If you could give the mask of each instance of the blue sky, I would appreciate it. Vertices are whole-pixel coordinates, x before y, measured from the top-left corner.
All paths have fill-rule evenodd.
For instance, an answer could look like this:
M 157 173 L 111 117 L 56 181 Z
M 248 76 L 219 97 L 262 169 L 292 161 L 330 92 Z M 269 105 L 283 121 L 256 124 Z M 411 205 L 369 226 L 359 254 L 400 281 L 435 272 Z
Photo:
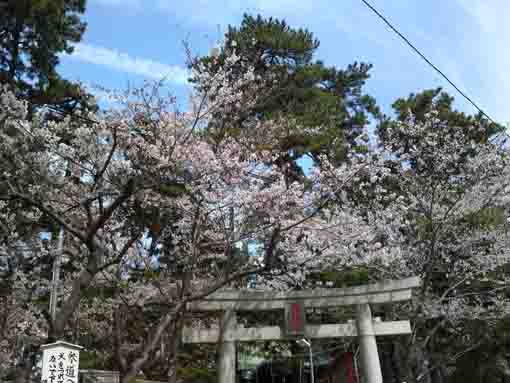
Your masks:
M 374 68 L 366 90 L 375 97 L 386 113 L 390 112 L 390 105 L 397 98 L 427 88 L 442 86 L 456 97 L 458 107 L 467 112 L 475 111 L 444 81 L 358 0 L 89 0 L 85 18 L 89 27 L 73 55 L 62 57 L 59 71 L 68 78 L 115 89 L 123 89 L 129 84 L 139 84 L 145 79 L 158 79 L 165 76 L 175 95 L 185 100 L 189 88 L 186 84 L 185 55 L 182 40 L 188 41 L 194 53 L 205 54 L 215 43 L 229 24 L 239 24 L 244 12 L 261 14 L 286 19 L 291 26 L 309 28 L 321 42 L 317 57 L 327 64 L 342 67 L 356 60 L 372 63 Z M 503 123 L 510 122 L 510 109 L 506 105 L 510 97 L 510 54 L 509 50 L 510 34 L 510 1 L 500 0 L 370 0 L 380 10 L 459 86 L 463 89 L 492 117 Z

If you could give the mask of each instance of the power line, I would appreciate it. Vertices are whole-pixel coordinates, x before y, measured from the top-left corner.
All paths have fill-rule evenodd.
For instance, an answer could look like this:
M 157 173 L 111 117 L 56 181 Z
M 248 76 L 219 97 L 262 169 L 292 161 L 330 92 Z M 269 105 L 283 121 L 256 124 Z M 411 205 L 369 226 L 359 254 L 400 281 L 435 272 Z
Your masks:
M 470 103 L 484 116 L 490 121 L 495 124 L 497 123 L 486 113 L 465 93 L 451 80 L 435 65 L 414 45 L 395 27 L 391 24 L 389 20 L 383 15 L 373 6 L 366 0 L 360 0 L 373 12 L 394 32 L 416 53 L 430 66 L 446 80 L 452 87 Z

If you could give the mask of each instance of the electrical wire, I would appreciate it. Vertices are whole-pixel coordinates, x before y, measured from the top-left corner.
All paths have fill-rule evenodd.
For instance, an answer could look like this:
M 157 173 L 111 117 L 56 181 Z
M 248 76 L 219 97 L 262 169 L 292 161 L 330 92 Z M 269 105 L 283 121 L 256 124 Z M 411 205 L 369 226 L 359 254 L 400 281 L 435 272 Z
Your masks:
M 360 0 L 374 13 L 394 32 L 416 53 L 430 66 L 450 84 L 455 90 L 471 104 L 485 117 L 492 123 L 497 124 L 485 111 L 475 103 L 471 97 L 470 97 L 464 92 L 442 71 L 434 64 L 402 33 L 383 15 L 372 5 L 366 0 Z

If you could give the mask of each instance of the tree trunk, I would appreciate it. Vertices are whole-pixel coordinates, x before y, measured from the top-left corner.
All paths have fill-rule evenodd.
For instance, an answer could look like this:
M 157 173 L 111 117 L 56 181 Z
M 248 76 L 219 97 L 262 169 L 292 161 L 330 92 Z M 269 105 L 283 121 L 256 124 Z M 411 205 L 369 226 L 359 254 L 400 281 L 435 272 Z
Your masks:
M 396 383 L 392 360 L 392 356 L 391 349 L 386 347 L 380 347 L 380 354 L 381 366 L 383 378 L 383 383 Z
M 16 374 L 14 382 L 17 383 L 30 383 L 31 368 L 31 364 L 29 362 L 30 366 L 24 366 L 16 368 Z
M 401 343 L 398 341 L 393 341 L 391 349 L 391 358 L 393 373 L 396 382 L 401 382 L 404 378 L 406 376 L 406 372 L 404 368 L 405 364 L 403 360 L 402 361 L 403 355 L 401 352 Z
M 420 344 L 414 344 L 409 347 L 407 356 L 408 360 L 408 364 L 406 380 L 413 382 L 417 381 L 419 383 L 433 383 L 431 377 L 430 371 L 429 371 L 431 367 L 429 358 L 426 350 L 423 349 Z
M 124 328 L 124 322 L 122 319 L 122 309 L 120 305 L 117 305 L 114 312 L 114 340 L 115 358 L 117 365 L 118 369 L 121 373 L 127 370 L 127 363 L 126 359 L 122 353 L 122 332 Z
M 169 359 L 168 360 L 168 371 L 167 375 L 168 379 L 168 383 L 177 383 L 177 362 L 178 356 L 177 354 L 172 352 Z
M 154 329 L 150 331 L 151 336 L 144 346 L 139 355 L 135 360 L 130 363 L 130 367 L 128 371 L 123 375 L 121 379 L 121 383 L 130 383 L 132 379 L 136 377 L 138 373 L 147 362 L 148 361 L 152 351 L 156 348 L 161 340 L 163 333 L 171 324 L 175 318 L 176 312 L 169 312 L 158 324 Z M 175 311 L 179 312 L 182 309 L 179 306 Z M 173 335 L 175 336 L 175 332 Z
M 180 318 L 174 322 L 174 327 L 172 332 L 170 356 L 168 362 L 168 374 L 167 372 L 168 379 L 168 383 L 177 383 L 177 377 L 178 359 L 182 338 L 181 340 L 184 321 Z
M 66 325 L 74 314 L 81 300 L 81 292 L 89 287 L 93 280 L 97 271 L 97 264 L 94 259 L 89 262 L 88 268 L 84 269 L 73 282 L 70 296 L 63 304 L 57 315 L 56 319 L 51 323 L 49 336 L 47 341 L 51 342 L 59 340 L 63 337 Z
M 445 370 L 443 366 L 440 366 L 436 368 L 431 372 L 431 379 L 432 383 L 445 383 L 447 378 Z
M 15 378 L 14 382 L 17 383 L 30 383 L 31 381 L 32 361 L 31 353 L 25 353 L 29 355 L 23 355 L 21 363 L 15 370 Z

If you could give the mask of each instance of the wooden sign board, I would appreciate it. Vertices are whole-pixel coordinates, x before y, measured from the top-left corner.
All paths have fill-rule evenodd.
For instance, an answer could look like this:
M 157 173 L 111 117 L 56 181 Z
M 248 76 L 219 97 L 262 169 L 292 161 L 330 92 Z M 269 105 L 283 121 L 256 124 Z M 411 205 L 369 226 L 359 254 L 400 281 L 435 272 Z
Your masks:
M 79 359 L 79 353 L 82 347 L 65 342 L 59 341 L 55 343 L 44 345 L 41 348 L 43 353 L 42 370 L 42 383 L 78 383 Z

